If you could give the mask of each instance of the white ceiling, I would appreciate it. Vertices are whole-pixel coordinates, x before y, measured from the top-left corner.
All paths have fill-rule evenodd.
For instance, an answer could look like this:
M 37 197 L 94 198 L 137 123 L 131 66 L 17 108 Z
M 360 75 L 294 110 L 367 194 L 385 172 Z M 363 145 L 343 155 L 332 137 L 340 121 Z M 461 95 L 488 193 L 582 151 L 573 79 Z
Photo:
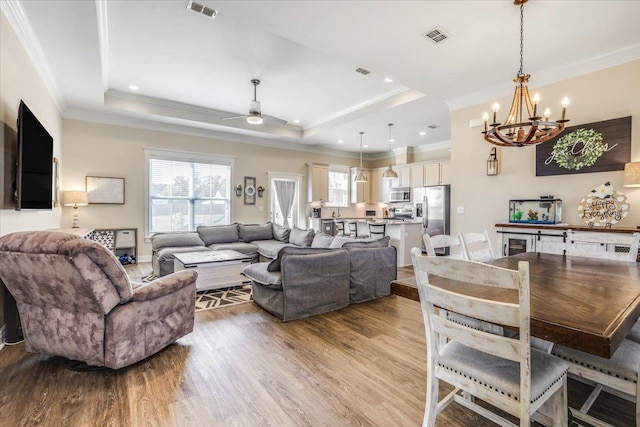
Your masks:
M 449 109 L 490 100 L 512 92 L 512 80 L 519 67 L 519 9 L 510 1 L 201 1 L 220 12 L 215 21 L 186 9 L 187 0 L 69 1 L 24 0 L 1 4 L 11 22 L 20 26 L 31 44 L 41 48 L 40 68 L 49 68 L 64 115 L 74 117 L 152 122 L 190 128 L 252 142 L 358 152 L 360 131 L 364 131 L 365 154 L 387 152 L 387 124 L 393 122 L 394 147 L 406 146 L 441 147 L 449 138 Z M 543 1 L 531 0 L 525 7 L 525 71 L 532 74 L 531 86 L 545 84 L 640 57 L 640 1 Z M 243 120 L 221 120 L 225 116 L 247 114 L 253 94 L 251 78 L 261 79 L 257 94 L 264 113 L 287 120 L 289 125 L 250 126 Z M 434 44 L 424 34 L 436 26 L 451 36 L 442 44 Z M 358 66 L 372 71 L 367 77 L 355 72 Z M 128 89 L 131 84 L 141 87 L 137 92 Z M 435 130 L 426 129 L 429 124 L 439 125 Z

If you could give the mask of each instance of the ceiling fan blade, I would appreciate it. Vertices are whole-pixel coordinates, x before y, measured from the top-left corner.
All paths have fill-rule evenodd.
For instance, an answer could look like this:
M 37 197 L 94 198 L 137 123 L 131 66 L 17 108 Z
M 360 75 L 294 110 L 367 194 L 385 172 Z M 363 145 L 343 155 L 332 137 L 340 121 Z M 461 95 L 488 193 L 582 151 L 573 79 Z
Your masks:
M 267 121 L 281 124 L 285 124 L 289 123 L 287 121 L 273 116 L 262 114 L 262 117 Z
M 249 116 L 245 115 L 239 115 L 241 116 L 237 116 L 223 117 L 222 120 L 228 120 L 241 119 L 245 119 Z

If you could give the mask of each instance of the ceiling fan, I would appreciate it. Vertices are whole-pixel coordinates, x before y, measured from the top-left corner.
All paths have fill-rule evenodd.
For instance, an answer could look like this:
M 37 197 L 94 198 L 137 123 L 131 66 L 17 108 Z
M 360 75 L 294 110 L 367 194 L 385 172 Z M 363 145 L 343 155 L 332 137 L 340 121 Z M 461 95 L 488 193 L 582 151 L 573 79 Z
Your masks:
M 223 120 L 246 119 L 249 124 L 259 125 L 263 123 L 264 120 L 271 122 L 282 124 L 286 124 L 288 121 L 272 116 L 262 114 L 261 109 L 261 105 L 259 101 L 257 101 L 257 87 L 260 83 L 260 79 L 252 79 L 251 82 L 254 87 L 254 97 L 251 103 L 249 113 L 248 115 L 244 115 L 228 117 L 224 117 Z

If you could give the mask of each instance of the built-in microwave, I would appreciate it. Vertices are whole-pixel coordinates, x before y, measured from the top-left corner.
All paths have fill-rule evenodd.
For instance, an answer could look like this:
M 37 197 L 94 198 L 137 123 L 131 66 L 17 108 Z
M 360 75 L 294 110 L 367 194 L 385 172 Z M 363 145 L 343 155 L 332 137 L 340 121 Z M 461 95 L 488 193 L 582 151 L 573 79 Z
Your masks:
M 411 202 L 411 189 L 408 187 L 391 187 L 389 193 L 389 200 L 391 203 L 402 202 Z

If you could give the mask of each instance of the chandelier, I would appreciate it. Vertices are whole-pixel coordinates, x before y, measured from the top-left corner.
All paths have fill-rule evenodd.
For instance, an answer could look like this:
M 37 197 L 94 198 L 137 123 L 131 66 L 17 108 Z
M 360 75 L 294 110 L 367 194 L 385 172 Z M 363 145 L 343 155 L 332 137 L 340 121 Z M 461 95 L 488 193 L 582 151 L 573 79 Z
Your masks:
M 394 179 L 398 179 L 397 171 L 396 173 L 392 168 L 391 164 L 389 164 L 389 166 L 387 170 L 383 173 L 382 178 L 383 179 L 387 180 Z M 388 124 L 389 128 L 389 136 L 388 140 L 389 144 L 389 152 L 391 152 L 391 144 L 392 140 L 391 135 L 391 127 L 393 126 L 393 122 Z
M 524 4 L 529 0 L 514 0 L 514 4 L 520 6 L 520 68 L 518 74 L 513 81 L 517 83 L 509 112 L 504 123 L 499 123 L 497 119 L 499 108 L 498 102 L 493 104 L 493 120 L 491 124 L 488 123 L 489 115 L 485 112 L 483 116 L 484 126 L 484 139 L 494 145 L 509 147 L 515 146 L 519 147 L 540 144 L 558 135 L 565 129 L 565 123 L 569 121 L 565 119 L 566 109 L 569 103 L 568 98 L 563 99 L 561 105 L 561 118 L 555 121 L 550 120 L 551 113 L 549 109 L 545 109 L 543 116 L 538 116 L 538 106 L 540 99 L 539 95 L 535 94 L 532 101 L 527 86 L 531 75 L 523 73 L 523 24 Z

